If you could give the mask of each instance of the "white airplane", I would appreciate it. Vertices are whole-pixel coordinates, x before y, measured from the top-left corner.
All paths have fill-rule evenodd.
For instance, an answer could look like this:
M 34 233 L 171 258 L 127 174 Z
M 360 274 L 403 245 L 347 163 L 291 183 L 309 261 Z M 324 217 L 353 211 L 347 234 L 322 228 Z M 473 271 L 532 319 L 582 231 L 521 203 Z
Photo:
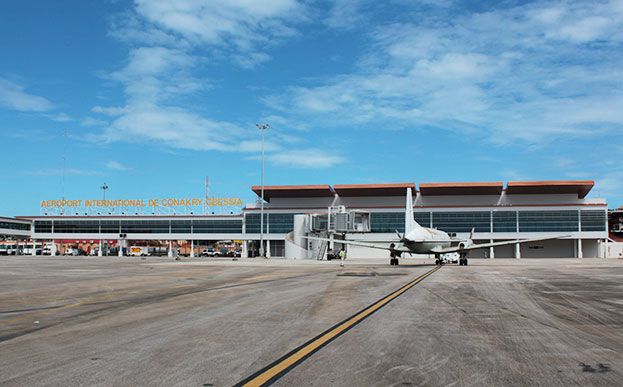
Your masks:
M 564 238 L 569 235 L 550 237 L 506 241 L 478 244 L 474 244 L 473 239 L 474 227 L 467 239 L 452 239 L 448 233 L 441 230 L 433 229 L 420 226 L 414 219 L 412 193 L 408 187 L 406 199 L 405 224 L 405 232 L 402 236 L 396 229 L 399 240 L 386 244 L 357 240 L 332 240 L 337 243 L 381 249 L 390 251 L 390 265 L 398 265 L 398 259 L 403 253 L 434 254 L 436 259 L 436 264 L 444 264 L 448 260 L 444 255 L 450 253 L 459 253 L 459 265 L 468 265 L 468 252 L 477 249 L 554 239 Z M 329 239 L 308 236 L 304 238 L 325 241 L 332 241 Z

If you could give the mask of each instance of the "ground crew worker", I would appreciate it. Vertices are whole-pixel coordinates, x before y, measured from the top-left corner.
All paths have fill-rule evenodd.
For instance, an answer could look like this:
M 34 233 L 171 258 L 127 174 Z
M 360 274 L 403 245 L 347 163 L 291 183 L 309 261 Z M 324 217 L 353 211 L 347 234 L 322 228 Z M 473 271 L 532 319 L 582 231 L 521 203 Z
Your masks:
M 344 261 L 346 253 L 344 249 L 345 248 L 342 248 L 339 253 L 340 259 L 340 266 L 343 267 L 344 265 Z

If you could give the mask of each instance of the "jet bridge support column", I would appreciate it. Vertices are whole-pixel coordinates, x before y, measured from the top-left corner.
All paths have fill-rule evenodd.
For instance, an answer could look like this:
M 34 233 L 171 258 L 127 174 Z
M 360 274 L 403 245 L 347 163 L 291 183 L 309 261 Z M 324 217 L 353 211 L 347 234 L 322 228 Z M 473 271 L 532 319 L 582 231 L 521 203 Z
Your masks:
M 520 259 L 521 258 L 520 243 L 516 243 L 515 246 L 515 257 L 516 259 Z
M 494 259 L 495 258 L 495 254 L 494 247 L 492 246 L 490 247 L 489 248 L 489 255 L 490 259 Z M 490 240 L 490 243 L 494 243 L 494 241 L 492 240 Z
M 577 241 L 577 258 L 583 258 L 583 254 L 582 239 L 578 238 Z
M 194 240 L 191 240 L 191 246 L 190 257 L 193 258 L 195 257 Z

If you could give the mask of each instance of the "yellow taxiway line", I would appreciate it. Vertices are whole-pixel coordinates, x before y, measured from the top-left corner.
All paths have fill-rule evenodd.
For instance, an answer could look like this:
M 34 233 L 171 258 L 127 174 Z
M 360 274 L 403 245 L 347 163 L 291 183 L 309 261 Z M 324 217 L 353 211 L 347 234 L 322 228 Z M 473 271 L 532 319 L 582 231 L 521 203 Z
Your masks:
M 263 386 L 271 384 L 277 379 L 317 351 L 322 347 L 360 322 L 408 290 L 433 273 L 442 267 L 438 266 L 415 279 L 394 292 L 371 305 L 302 345 L 276 361 L 237 384 L 234 386 Z

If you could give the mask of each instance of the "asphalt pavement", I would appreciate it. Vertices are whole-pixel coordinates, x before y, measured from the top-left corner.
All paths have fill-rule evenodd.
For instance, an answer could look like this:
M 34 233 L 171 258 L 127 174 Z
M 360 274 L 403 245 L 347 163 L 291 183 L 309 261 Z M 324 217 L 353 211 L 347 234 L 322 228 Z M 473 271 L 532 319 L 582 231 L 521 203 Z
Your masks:
M 13 386 L 107 386 L 111 385 L 226 386 L 242 382 L 260 383 L 267 380 L 277 386 L 308 385 L 314 386 L 537 385 L 557 386 L 580 385 L 620 385 L 623 375 L 623 261 L 598 259 L 470 260 L 470 266 L 447 265 L 437 269 L 432 260 L 404 259 L 399 267 L 390 266 L 386 260 L 350 259 L 342 269 L 338 262 L 271 259 L 190 259 L 111 257 L 0 257 L 0 385 Z

